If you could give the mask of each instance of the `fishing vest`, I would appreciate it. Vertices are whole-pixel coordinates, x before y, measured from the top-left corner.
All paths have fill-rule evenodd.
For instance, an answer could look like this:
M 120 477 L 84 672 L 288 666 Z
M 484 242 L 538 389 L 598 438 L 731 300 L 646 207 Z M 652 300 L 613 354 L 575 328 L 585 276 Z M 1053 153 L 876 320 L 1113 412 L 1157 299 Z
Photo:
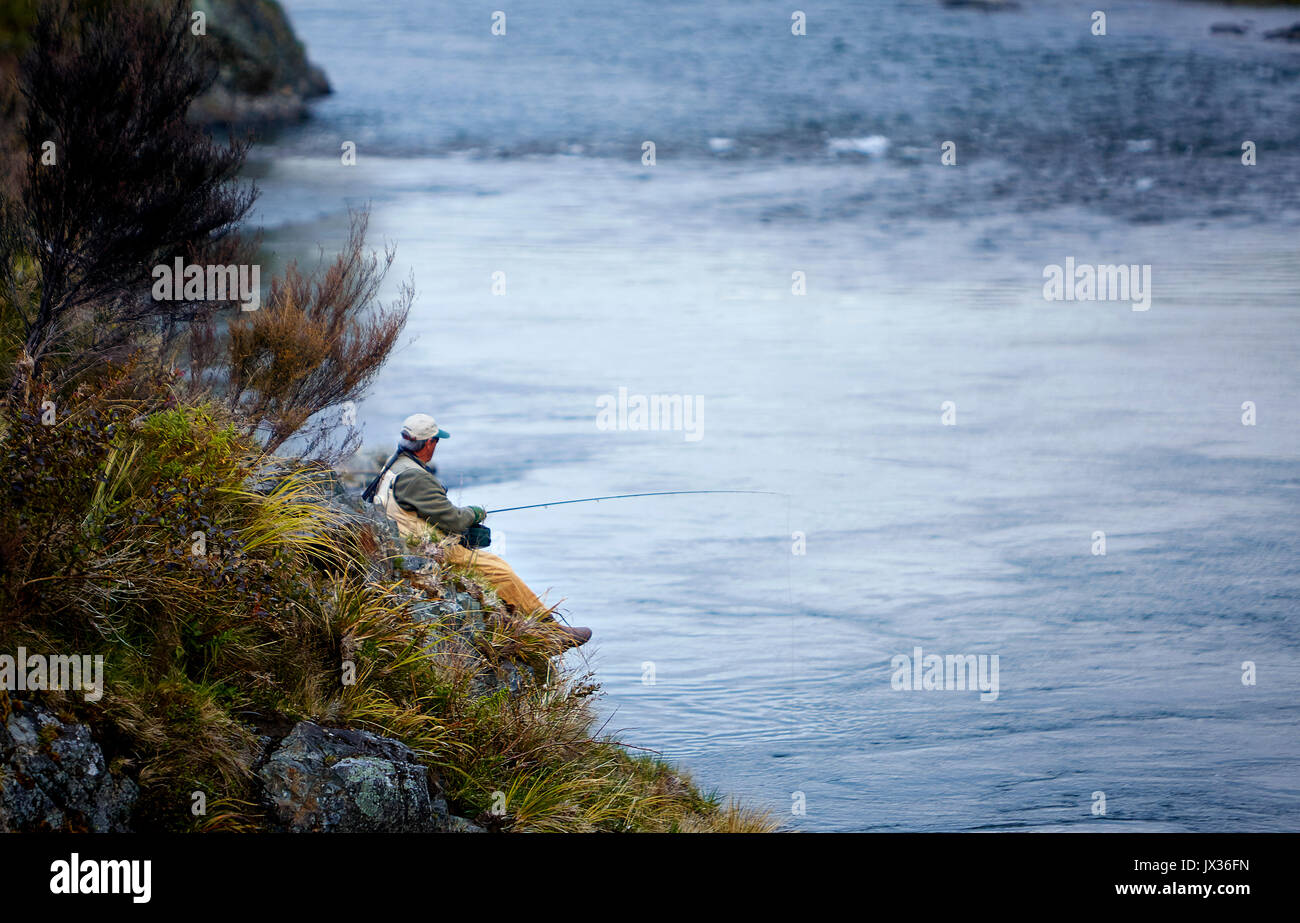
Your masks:
M 428 473 L 428 469 L 407 454 L 401 453 L 382 476 L 373 502 L 382 508 L 387 516 L 396 523 L 402 537 L 415 537 L 421 540 L 439 541 L 443 536 L 442 532 L 412 511 L 404 509 L 396 500 L 394 494 L 395 482 L 398 476 L 408 471 L 417 470 Z

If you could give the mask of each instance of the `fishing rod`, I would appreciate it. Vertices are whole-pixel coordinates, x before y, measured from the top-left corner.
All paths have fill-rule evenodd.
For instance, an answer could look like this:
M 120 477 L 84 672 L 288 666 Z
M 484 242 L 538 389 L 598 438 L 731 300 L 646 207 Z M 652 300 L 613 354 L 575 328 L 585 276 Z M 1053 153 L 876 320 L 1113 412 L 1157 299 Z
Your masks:
M 547 507 L 557 505 L 562 505 L 616 499 L 656 496 L 698 494 L 757 494 L 786 496 L 780 492 L 761 490 L 720 489 L 716 490 L 683 490 L 635 493 L 555 501 L 507 508 L 503 508 L 484 511 L 488 514 Z

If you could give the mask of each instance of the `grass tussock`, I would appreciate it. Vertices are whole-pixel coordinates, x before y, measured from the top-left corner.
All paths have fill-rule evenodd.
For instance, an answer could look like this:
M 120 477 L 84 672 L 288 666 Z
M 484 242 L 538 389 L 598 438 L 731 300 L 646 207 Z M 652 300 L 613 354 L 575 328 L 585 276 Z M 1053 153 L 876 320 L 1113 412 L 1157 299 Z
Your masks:
M 140 784 L 132 825 L 141 830 L 250 831 L 267 825 L 255 772 L 269 745 L 300 720 L 372 730 L 404 741 L 440 776 L 453 811 L 497 830 L 756 830 L 771 821 L 703 794 L 664 762 L 630 753 L 594 728 L 591 678 L 565 673 L 555 655 L 556 629 L 512 616 L 474 574 L 447 567 L 438 548 L 407 549 L 340 499 L 332 464 L 352 453 L 357 434 L 342 422 L 397 345 L 414 292 L 405 284 L 387 305 L 377 300 L 394 256 L 365 250 L 365 213 L 356 215 L 342 253 L 312 273 L 292 264 L 271 281 L 267 302 L 249 315 L 218 291 L 165 299 L 152 289 L 159 265 L 256 265 L 256 239 L 240 227 L 256 194 L 238 181 L 248 143 L 217 144 L 187 118 L 189 104 L 216 76 L 188 31 L 189 7 L 180 0 L 123 3 L 41 0 L 0 14 L 0 75 L 11 70 L 23 105 L 0 104 L 15 119 L 6 140 L 20 153 L 0 174 L 0 650 L 104 657 L 104 697 L 41 693 L 66 719 L 90 724 L 111 765 Z M 0 717 L 12 704 L 0 690 Z
M 140 829 L 247 831 L 265 825 L 253 774 L 264 745 L 258 736 L 301 720 L 368 729 L 404 741 L 438 772 L 454 811 L 498 831 L 743 831 L 772 829 L 771 820 L 705 795 L 663 761 L 635 754 L 594 730 L 595 683 L 560 668 L 550 627 L 511 615 L 471 574 L 436 563 L 416 574 L 391 567 L 402 551 L 340 504 L 329 471 L 270 459 L 213 404 L 183 405 L 161 384 L 142 394 L 136 378 L 108 375 L 93 389 L 85 387 L 52 423 L 42 422 L 39 406 L 6 411 L 0 421 L 0 468 L 9 489 L 0 500 L 0 646 L 105 655 L 105 693 L 96 705 L 73 693 L 56 699 L 66 716 L 95 726 L 115 767 L 134 776 L 142 788 L 135 821 Z M 469 593 L 479 610 L 429 613 L 431 603 Z M 195 791 L 203 793 L 211 809 L 198 817 L 190 809 Z

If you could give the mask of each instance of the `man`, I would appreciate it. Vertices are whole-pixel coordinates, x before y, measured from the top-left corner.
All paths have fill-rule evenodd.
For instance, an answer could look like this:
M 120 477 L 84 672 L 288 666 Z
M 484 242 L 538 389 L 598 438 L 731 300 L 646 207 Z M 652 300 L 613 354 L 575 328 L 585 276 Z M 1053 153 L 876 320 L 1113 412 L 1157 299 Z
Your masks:
M 524 617 L 550 621 L 552 613 L 501 557 L 466 546 L 466 532 L 486 519 L 486 511 L 479 506 L 457 507 L 448 498 L 445 488 L 429 465 L 439 440 L 450 437 L 430 415 L 417 413 L 404 420 L 397 451 L 374 486 L 373 501 L 383 507 L 389 518 L 395 521 L 402 535 L 437 541 L 449 534 L 458 535 L 459 541 L 445 548 L 448 563 L 475 569 L 490 583 L 506 605 Z M 583 645 L 591 638 L 591 629 L 583 627 L 556 626 L 566 647 Z

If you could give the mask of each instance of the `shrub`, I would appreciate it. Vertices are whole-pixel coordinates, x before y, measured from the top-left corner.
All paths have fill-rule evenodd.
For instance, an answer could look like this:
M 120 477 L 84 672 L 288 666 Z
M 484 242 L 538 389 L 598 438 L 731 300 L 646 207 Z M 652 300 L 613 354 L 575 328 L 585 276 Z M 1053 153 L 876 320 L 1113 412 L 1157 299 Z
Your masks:
M 378 293 L 395 254 L 389 248 L 382 259 L 364 250 L 368 214 L 354 212 L 347 244 L 324 273 L 305 275 L 294 262 L 273 282 L 267 303 L 259 310 L 239 316 L 230 322 L 228 359 L 229 381 L 226 399 L 231 409 L 248 422 L 250 430 L 262 433 L 266 450 L 273 453 L 296 434 L 300 444 L 295 454 L 331 462 L 350 456 L 357 450 L 359 435 L 353 429 L 337 447 L 329 443 L 342 415 L 328 412 L 345 402 L 359 400 L 397 343 L 415 293 L 409 282 L 402 286 L 390 305 L 377 304 Z
M 191 102 L 216 76 L 187 29 L 187 4 L 173 0 L 162 13 L 149 4 L 123 3 L 78 7 L 67 0 L 43 3 L 21 71 L 20 88 L 26 112 L 22 135 L 26 150 L 26 174 L 18 198 L 6 208 L 0 227 L 0 282 L 7 283 L 25 253 L 39 266 L 39 294 L 32 311 L 17 304 L 23 330 L 23 350 L 36 374 L 53 358 L 71 374 L 135 346 L 142 331 L 168 318 L 187 317 L 202 309 L 183 301 L 154 301 L 148 288 L 152 266 L 205 247 L 230 232 L 250 208 L 254 194 L 236 188 L 234 177 L 245 157 L 246 143 L 221 147 L 185 117 Z M 56 165 L 42 164 L 43 145 L 53 141 Z
M 0 647 L 103 653 L 106 666 L 104 697 L 97 705 L 47 692 L 71 717 L 93 724 L 113 764 L 137 778 L 142 790 L 133 821 L 136 830 L 258 830 L 266 825 L 253 774 L 260 730 L 304 720 L 366 728 L 404 741 L 439 772 L 454 809 L 499 830 L 622 830 L 761 829 L 767 818 L 724 809 L 653 757 L 631 757 L 616 741 L 593 735 L 592 683 L 564 674 L 470 577 L 442 566 L 416 573 L 391 570 L 371 557 L 404 553 L 333 504 L 320 469 L 269 460 L 219 404 L 181 402 L 163 379 L 142 390 L 138 371 L 124 367 L 82 386 L 50 425 L 35 406 L 0 410 L 0 475 L 10 487 L 0 498 Z M 482 597 L 484 631 L 472 639 L 452 617 L 431 621 L 415 617 L 414 603 L 460 593 Z M 484 691 L 483 676 L 512 671 L 522 684 L 517 690 Z M 205 818 L 190 814 L 190 792 L 205 791 L 213 811 Z M 507 814 L 492 813 L 497 791 L 507 793 Z M 343 662 L 355 664 L 355 683 L 342 682 Z
M 412 575 L 385 565 L 406 552 L 332 502 L 329 470 L 303 460 L 332 461 L 356 448 L 351 436 L 334 445 L 338 405 L 361 397 L 396 344 L 414 296 L 408 282 L 387 306 L 376 301 L 393 256 L 365 251 L 366 214 L 354 215 L 348 243 L 333 263 L 315 275 L 289 265 L 260 311 L 234 317 L 222 336 L 211 304 L 153 303 L 145 294 L 151 266 L 174 255 L 226 263 L 251 261 L 255 242 L 235 232 L 252 199 L 232 185 L 244 146 L 218 147 L 184 121 L 188 104 L 212 79 L 188 41 L 182 2 L 160 16 L 148 3 L 95 0 L 74 16 L 68 1 L 43 5 L 23 71 L 27 165 L 21 196 L 0 212 L 0 354 L 14 372 L 0 412 L 0 646 L 104 654 L 105 698 L 93 708 L 76 695 L 44 693 L 66 716 L 92 724 L 115 770 L 129 771 L 141 785 L 135 829 L 257 829 L 265 824 L 253 781 L 259 731 L 303 719 L 365 727 L 404 741 L 441 774 L 454 807 L 500 830 L 760 829 L 768 820 L 720 806 L 659 760 L 631 756 L 615 741 L 593 735 L 592 683 L 560 673 L 547 650 L 546 629 L 513 619 L 466 574 L 442 567 Z M 471 638 L 460 624 L 416 618 L 415 604 L 463 593 L 482 601 L 484 630 Z M 485 695 L 482 678 L 508 671 L 523 687 Z M 33 156 L 42 141 L 55 140 L 60 163 L 46 168 Z M 207 792 L 212 813 L 202 820 L 189 811 L 192 790 Z M 508 814 L 490 813 L 496 791 L 508 793 Z M 344 661 L 356 666 L 355 683 L 340 681 Z M 273 457 L 294 444 L 297 460 Z M 190 374 L 179 378 L 172 363 L 183 360 Z

